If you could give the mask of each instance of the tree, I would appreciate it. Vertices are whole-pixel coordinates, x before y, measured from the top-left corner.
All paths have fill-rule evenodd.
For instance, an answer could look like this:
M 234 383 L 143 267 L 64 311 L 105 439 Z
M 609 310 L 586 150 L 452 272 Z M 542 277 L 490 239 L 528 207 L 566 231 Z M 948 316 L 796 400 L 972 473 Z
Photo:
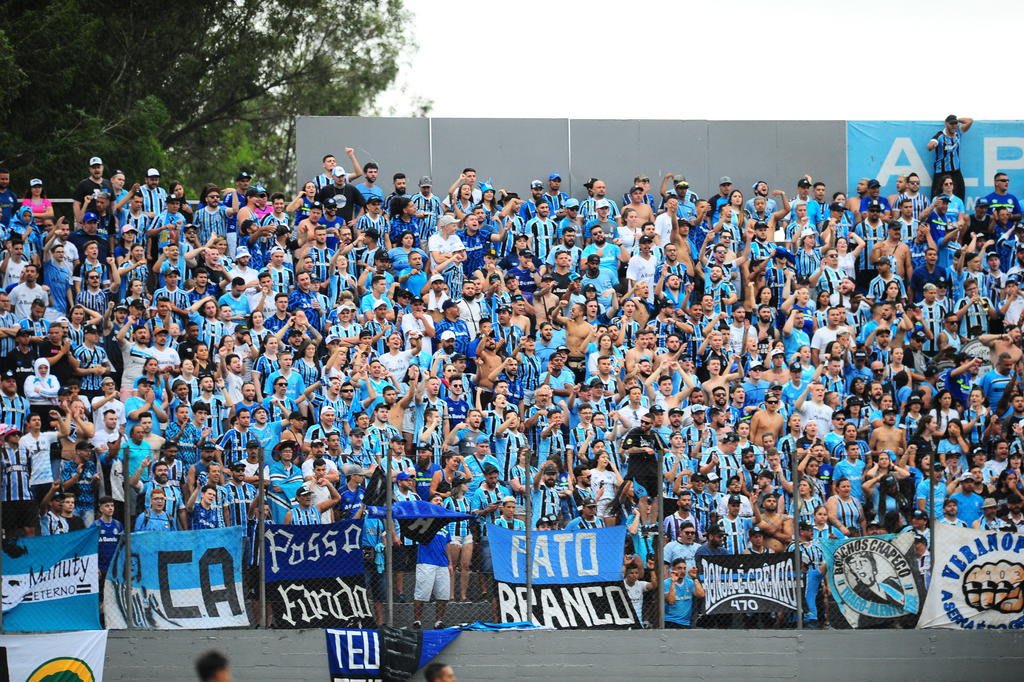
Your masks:
M 289 186 L 294 175 L 294 121 L 296 114 L 357 115 L 396 78 L 398 57 L 412 46 L 404 31 L 406 15 L 399 0 L 311 0 L 195 2 L 82 3 L 72 0 L 43 3 L 10 2 L 0 18 L 0 165 L 10 167 L 21 187 L 30 176 L 43 177 L 54 196 L 70 189 L 85 173 L 87 158 L 102 155 L 109 169 L 124 169 L 130 182 L 140 180 L 150 165 L 162 169 L 165 180 L 180 179 L 193 191 L 206 182 L 226 183 L 243 167 L 268 186 L 278 189 Z

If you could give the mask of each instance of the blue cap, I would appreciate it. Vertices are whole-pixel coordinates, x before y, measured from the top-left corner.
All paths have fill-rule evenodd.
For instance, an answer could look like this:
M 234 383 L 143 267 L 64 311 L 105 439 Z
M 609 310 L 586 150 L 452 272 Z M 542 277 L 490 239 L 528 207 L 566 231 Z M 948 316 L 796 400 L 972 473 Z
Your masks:
M 569 208 L 580 208 L 580 202 L 575 198 L 570 198 L 564 202 L 564 207 L 568 209 Z
M 99 216 L 95 212 L 89 211 L 84 214 L 82 218 L 82 223 L 91 222 L 98 222 Z
M 488 443 L 490 442 L 489 437 L 484 435 L 481 435 L 477 437 L 475 442 L 478 444 L 484 443 Z
M 255 190 L 259 193 L 264 193 L 268 191 L 261 185 L 257 184 L 255 188 Z
M 561 181 L 561 177 L 559 173 L 555 172 L 553 172 L 548 176 L 548 180 L 551 181 L 555 180 L 560 181 Z
M 489 191 L 493 191 L 494 187 L 490 183 L 486 182 L 482 182 L 479 187 L 481 194 Z

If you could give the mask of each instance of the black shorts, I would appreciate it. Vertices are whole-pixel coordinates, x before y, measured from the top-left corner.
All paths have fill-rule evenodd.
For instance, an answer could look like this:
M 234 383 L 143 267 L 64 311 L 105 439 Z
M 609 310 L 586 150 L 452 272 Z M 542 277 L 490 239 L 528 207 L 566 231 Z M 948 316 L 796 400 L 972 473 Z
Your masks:
M 367 590 L 370 594 L 372 600 L 378 602 L 382 602 L 386 600 L 386 572 L 378 573 L 374 562 L 364 560 L 364 583 Z
M 414 545 L 398 545 L 393 548 L 394 571 L 410 572 L 415 571 L 417 554 L 417 547 Z
M 3 503 L 3 528 L 9 531 L 13 531 L 17 529 L 35 527 L 38 523 L 39 519 L 37 514 L 38 506 L 34 501 L 11 501 Z
M 30 486 L 34 497 L 35 502 L 37 505 L 41 503 L 52 486 L 52 484 L 35 484 Z

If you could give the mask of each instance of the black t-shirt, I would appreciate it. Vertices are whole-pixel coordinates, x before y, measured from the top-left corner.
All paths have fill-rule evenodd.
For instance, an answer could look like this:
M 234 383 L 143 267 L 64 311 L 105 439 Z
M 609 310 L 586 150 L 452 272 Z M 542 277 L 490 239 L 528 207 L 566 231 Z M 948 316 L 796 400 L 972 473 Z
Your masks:
M 62 386 L 67 386 L 73 375 L 73 369 L 69 360 L 70 350 L 55 364 L 51 362 L 50 371 L 58 380 Z M 38 345 L 39 357 L 49 359 L 61 352 L 62 346 L 53 344 L 48 339 Z
M 351 221 L 355 215 L 355 211 L 357 207 L 361 208 L 365 206 L 365 201 L 361 193 L 352 184 L 346 184 L 340 188 L 332 184 L 322 189 L 317 195 L 316 199 L 322 203 L 326 203 L 327 199 L 334 198 L 338 206 L 338 215 L 346 221 Z
M 9 370 L 13 371 L 16 376 L 19 394 L 24 394 L 23 386 L 26 379 L 34 374 L 33 364 L 37 356 L 34 348 L 30 346 L 28 351 L 22 352 L 16 347 L 9 352 L 2 360 L 2 368 L 5 373 Z
M 95 182 L 90 178 L 86 178 L 78 183 L 73 195 L 73 199 L 82 202 L 87 196 L 91 196 L 96 190 L 105 190 L 113 195 L 112 187 L 108 179 L 103 178 L 99 184 Z

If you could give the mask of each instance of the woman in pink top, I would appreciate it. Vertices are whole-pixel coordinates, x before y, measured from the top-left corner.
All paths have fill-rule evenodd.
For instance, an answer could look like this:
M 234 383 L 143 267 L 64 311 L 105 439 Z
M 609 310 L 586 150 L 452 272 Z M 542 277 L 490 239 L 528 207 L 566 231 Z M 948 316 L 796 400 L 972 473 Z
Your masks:
M 34 219 L 52 219 L 54 215 L 52 202 L 47 198 L 41 179 L 35 178 L 30 181 L 30 186 L 22 201 L 22 206 L 26 206 L 31 207 Z

